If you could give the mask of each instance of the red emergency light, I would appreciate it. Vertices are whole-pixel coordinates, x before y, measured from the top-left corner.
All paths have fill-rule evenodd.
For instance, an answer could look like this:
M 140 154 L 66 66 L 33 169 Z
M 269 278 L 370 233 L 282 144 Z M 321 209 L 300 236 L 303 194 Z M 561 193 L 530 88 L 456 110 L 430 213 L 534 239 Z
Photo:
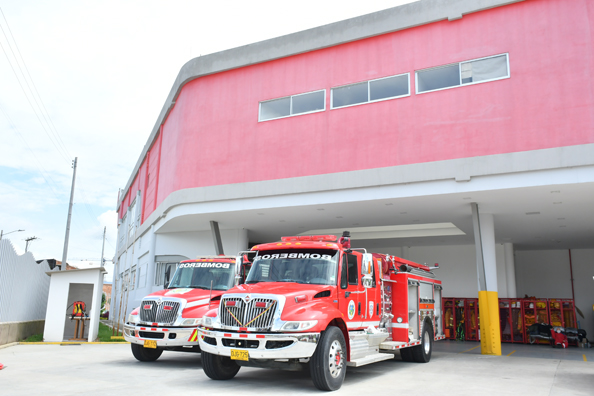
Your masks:
M 330 242 L 335 242 L 338 238 L 334 235 L 314 235 L 312 236 L 285 236 L 281 238 L 282 243 L 283 242 L 294 242 L 307 241 Z
M 267 303 L 263 302 L 256 302 L 255 305 L 256 308 L 265 308 L 267 307 Z
M 165 305 L 164 307 L 163 305 L 163 309 L 166 311 L 170 311 L 172 310 L 172 306 Z
M 226 301 L 225 304 L 225 306 L 229 306 L 228 307 L 230 306 L 232 307 L 236 306 L 236 301 Z
M 144 305 L 143 308 L 144 310 L 148 310 L 152 309 L 152 305 L 148 304 L 146 305 Z

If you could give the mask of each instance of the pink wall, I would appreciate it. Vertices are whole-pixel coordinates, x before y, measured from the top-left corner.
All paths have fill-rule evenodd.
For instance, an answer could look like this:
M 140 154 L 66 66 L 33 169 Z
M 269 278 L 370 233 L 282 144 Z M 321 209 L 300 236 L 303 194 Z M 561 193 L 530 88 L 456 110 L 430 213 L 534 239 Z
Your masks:
M 532 0 L 469 15 L 453 22 L 445 21 L 278 60 L 200 78 L 185 85 L 162 129 L 162 139 L 152 147 L 162 146 L 157 200 L 147 198 L 143 220 L 173 191 L 187 188 L 295 177 L 583 144 L 594 143 L 594 96 L 592 87 L 594 31 L 594 7 L 589 0 Z M 511 78 L 487 83 L 415 95 L 414 70 L 508 52 L 510 59 Z M 411 96 L 403 98 L 334 110 L 330 110 L 330 87 L 393 75 L 411 72 Z M 327 111 L 258 123 L 259 101 L 326 88 Z M 148 166 L 153 170 L 156 162 L 151 152 Z M 153 193 L 156 188 L 149 183 L 148 191 Z

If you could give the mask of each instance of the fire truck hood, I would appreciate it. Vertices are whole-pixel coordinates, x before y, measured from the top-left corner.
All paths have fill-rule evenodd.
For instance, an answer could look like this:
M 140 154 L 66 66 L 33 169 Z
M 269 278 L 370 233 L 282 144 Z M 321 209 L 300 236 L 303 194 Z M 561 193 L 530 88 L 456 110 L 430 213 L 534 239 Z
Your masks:
M 199 289 L 195 288 L 175 288 L 171 289 L 166 289 L 152 293 L 146 297 L 169 297 L 183 299 L 187 301 L 188 303 L 197 302 L 201 300 L 205 300 L 204 304 L 208 304 L 211 294 L 210 290 Z M 212 297 L 218 296 L 224 293 L 223 291 L 217 290 L 212 290 Z

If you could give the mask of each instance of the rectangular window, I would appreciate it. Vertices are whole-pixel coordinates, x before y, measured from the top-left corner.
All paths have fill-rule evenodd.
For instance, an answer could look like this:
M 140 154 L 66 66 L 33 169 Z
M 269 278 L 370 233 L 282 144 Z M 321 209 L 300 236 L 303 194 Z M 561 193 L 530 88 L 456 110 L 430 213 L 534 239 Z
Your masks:
M 422 70 L 416 72 L 416 92 L 421 93 L 471 84 L 496 80 L 510 77 L 508 53 L 499 55 L 461 62 L 453 64 Z
M 348 283 L 352 285 L 358 285 L 358 272 L 359 274 L 358 265 L 358 260 L 356 255 L 348 254 Z
M 259 121 L 264 121 L 302 114 L 312 113 L 325 110 L 325 90 L 321 90 L 313 92 L 295 95 L 268 101 L 260 102 L 259 117 Z
M 401 97 L 408 96 L 410 92 L 409 81 L 409 73 L 393 76 L 334 88 L 331 89 L 332 105 L 332 109 L 337 108 Z
M 136 267 L 134 267 L 131 269 L 130 282 L 130 290 L 134 290 L 135 289 L 136 277 Z
M 155 285 L 163 285 L 171 280 L 179 264 L 180 263 L 175 263 L 157 262 L 155 276 Z

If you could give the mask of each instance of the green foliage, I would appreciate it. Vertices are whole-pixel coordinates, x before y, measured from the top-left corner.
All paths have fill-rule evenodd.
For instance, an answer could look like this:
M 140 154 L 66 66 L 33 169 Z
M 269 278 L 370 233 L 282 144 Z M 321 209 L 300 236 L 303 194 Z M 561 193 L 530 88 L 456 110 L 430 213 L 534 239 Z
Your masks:
M 99 328 L 98 337 L 100 342 L 124 342 L 126 341 L 122 339 L 118 340 L 118 339 L 113 340 L 111 339 L 112 335 L 112 330 L 111 328 L 101 323 L 99 323 Z M 118 335 L 118 336 L 122 336 L 122 332 L 120 331 Z M 116 335 L 115 332 L 113 335 Z
M 24 342 L 43 342 L 43 334 L 35 334 L 33 335 L 32 335 L 21 341 Z

